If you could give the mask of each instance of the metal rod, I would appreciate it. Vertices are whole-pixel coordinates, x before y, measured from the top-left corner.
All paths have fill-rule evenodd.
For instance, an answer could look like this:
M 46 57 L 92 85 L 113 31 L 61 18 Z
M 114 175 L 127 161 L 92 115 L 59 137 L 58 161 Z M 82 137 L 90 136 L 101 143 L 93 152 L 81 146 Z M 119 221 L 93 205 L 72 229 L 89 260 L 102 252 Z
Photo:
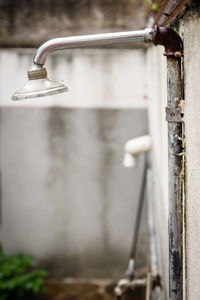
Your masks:
M 153 181 L 152 172 L 151 168 L 148 168 L 147 171 L 147 184 L 148 202 L 147 200 L 148 206 L 148 217 L 149 235 L 150 255 L 150 271 L 153 276 L 157 276 L 159 272 L 158 271 L 158 254 L 156 240 L 156 232 L 154 216 L 154 212 L 153 193 L 153 189 L 152 184 Z
M 126 273 L 126 276 L 130 279 L 128 280 L 133 280 L 134 278 L 134 265 L 137 249 L 138 242 L 138 238 L 140 227 L 141 220 L 142 214 L 143 205 L 145 196 L 146 185 L 147 177 L 148 160 L 148 156 L 149 155 L 145 154 L 144 167 L 142 181 L 140 191 L 139 201 L 137 209 L 135 225 L 134 226 L 134 230 L 132 243 L 131 248 L 129 263 Z
M 145 155 L 144 167 L 142 180 L 140 194 L 138 206 L 137 211 L 136 219 L 134 228 L 134 232 L 132 244 L 130 255 L 130 259 L 131 258 L 135 259 L 136 255 L 138 238 L 139 231 L 140 227 L 140 223 L 142 214 L 142 210 L 145 196 L 146 185 L 147 167 L 147 155 Z
M 155 208 L 153 194 L 153 178 L 152 169 L 149 167 L 147 170 L 147 191 L 148 215 L 149 235 L 150 257 L 150 277 L 149 279 L 151 283 L 151 290 L 147 299 L 158 300 L 163 300 L 164 298 L 161 282 L 161 273 L 159 270 L 159 253 L 158 251 L 156 238 L 157 238 L 156 232 L 155 221 L 155 214 L 154 216 Z
M 183 173 L 182 172 L 182 165 L 183 167 L 181 152 L 182 154 L 182 143 L 180 139 L 183 137 L 182 128 L 182 124 L 179 120 L 173 119 L 175 113 L 171 112 L 172 119 L 168 122 L 168 152 L 169 192 L 169 267 L 169 300 L 183 300 L 183 262 L 182 239 L 182 228 L 183 216 L 182 201 L 183 197 L 182 180 Z M 167 57 L 167 80 L 168 98 L 167 100 L 169 108 L 175 111 L 179 107 L 182 97 L 181 74 L 181 57 Z
M 145 300 L 151 300 L 152 292 L 152 276 L 150 272 L 147 273 L 146 283 L 146 287 Z
M 55 51 L 63 49 L 71 48 L 88 47 L 90 46 L 107 45 L 125 43 L 140 43 L 144 42 L 147 43 L 152 42 L 154 29 L 148 28 L 144 30 L 134 31 L 121 32 L 109 33 L 97 34 L 77 36 L 58 38 L 53 39 L 48 41 L 39 47 L 35 55 L 33 60 L 34 64 L 42 66 L 45 64 L 46 59 L 48 55 Z

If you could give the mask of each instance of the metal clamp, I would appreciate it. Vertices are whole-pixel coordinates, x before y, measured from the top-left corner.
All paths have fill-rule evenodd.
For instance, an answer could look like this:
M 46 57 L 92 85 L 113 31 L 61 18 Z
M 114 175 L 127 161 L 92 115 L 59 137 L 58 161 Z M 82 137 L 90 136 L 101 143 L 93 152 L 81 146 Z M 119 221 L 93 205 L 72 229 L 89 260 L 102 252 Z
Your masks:
M 184 115 L 183 110 L 180 108 L 166 107 L 166 121 L 169 122 L 183 122 L 184 120 L 183 121 Z

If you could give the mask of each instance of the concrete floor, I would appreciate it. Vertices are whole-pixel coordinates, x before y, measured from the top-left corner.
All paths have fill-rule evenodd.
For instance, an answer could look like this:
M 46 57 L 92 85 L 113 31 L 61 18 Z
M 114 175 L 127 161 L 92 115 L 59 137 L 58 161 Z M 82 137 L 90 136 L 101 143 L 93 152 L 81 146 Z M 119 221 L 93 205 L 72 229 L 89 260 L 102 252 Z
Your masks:
M 38 295 L 34 300 L 112 300 L 116 299 L 113 291 L 116 284 L 113 280 L 76 280 L 71 279 L 66 281 L 51 281 L 47 282 L 47 292 L 43 294 Z M 135 299 L 140 300 L 145 299 L 145 288 L 139 287 L 134 290 L 129 291 L 123 296 L 121 300 L 133 300 Z

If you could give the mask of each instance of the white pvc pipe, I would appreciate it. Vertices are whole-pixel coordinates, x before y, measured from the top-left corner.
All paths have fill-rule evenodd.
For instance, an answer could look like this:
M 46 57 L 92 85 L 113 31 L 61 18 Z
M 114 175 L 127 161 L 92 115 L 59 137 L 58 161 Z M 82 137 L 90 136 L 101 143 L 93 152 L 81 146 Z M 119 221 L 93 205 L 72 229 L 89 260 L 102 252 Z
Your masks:
M 145 135 L 137 138 L 132 139 L 126 142 L 124 146 L 124 156 L 123 163 L 124 167 L 130 168 L 131 167 L 135 167 L 137 163 L 138 157 L 139 154 L 141 153 L 150 151 L 151 147 L 151 138 L 149 135 Z

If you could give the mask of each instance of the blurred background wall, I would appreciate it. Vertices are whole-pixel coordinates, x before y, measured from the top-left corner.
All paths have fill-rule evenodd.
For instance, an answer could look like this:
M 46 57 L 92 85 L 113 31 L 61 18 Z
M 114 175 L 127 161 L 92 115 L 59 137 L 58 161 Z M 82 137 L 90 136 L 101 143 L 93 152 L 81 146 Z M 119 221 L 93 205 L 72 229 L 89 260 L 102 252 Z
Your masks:
M 31 65 L 31 59 L 36 47 L 52 37 L 99 32 L 131 30 L 144 28 L 146 24 L 142 15 L 144 2 L 139 0 L 108 0 L 40 1 L 36 0 L 28 1 L 0 0 L 0 78 L 1 128 L 0 135 L 1 201 L 1 242 L 4 250 L 8 253 L 23 251 L 34 255 L 42 266 L 46 266 L 54 275 L 85 276 L 118 276 L 124 273 L 127 262 L 135 213 L 139 194 L 143 161 L 142 157 L 136 170 L 124 170 L 122 166 L 123 145 L 126 140 L 148 132 L 146 108 L 148 109 L 149 129 L 152 139 L 152 163 L 154 183 L 154 205 L 156 220 L 157 238 L 162 269 L 162 283 L 167 296 L 168 292 L 168 231 L 167 226 L 168 202 L 167 149 L 167 125 L 165 121 L 166 91 L 166 65 L 162 47 L 134 49 L 127 45 L 116 48 L 102 48 L 68 51 L 53 55 L 48 61 L 49 78 L 67 83 L 70 89 L 70 93 L 35 101 L 14 103 L 10 100 L 12 93 L 26 82 L 26 71 Z M 168 26 L 174 26 L 184 39 L 184 64 L 185 122 L 187 154 L 183 226 L 184 236 L 184 297 L 191 299 L 199 299 L 199 258 L 200 230 L 198 197 L 199 193 L 199 79 L 199 1 L 188 1 L 185 11 L 181 11 Z M 148 246 L 146 216 L 144 211 L 142 231 L 137 259 L 138 267 L 147 266 Z M 169 18 L 163 10 L 160 17 Z M 165 8 L 172 1 L 163 1 Z
M 0 0 L 0 7 L 2 22 L 0 30 L 0 64 L 1 142 L 0 146 L 1 156 L 0 164 L 1 176 L 1 242 L 5 253 L 24 252 L 34 255 L 39 263 L 50 271 L 51 275 L 61 276 L 104 277 L 119 277 L 126 269 L 131 244 L 133 227 L 140 190 L 143 167 L 143 156 L 140 160 L 137 169 L 124 169 L 122 165 L 124 144 L 128 139 L 148 133 L 146 106 L 146 78 L 145 49 L 128 49 L 126 45 L 116 49 L 112 48 L 80 49 L 55 54 L 48 59 L 47 68 L 49 76 L 52 80 L 63 81 L 70 89 L 69 93 L 41 99 L 15 103 L 10 101 L 12 93 L 23 86 L 27 80 L 26 71 L 31 67 L 33 54 L 36 46 L 50 38 L 77 34 L 140 29 L 144 27 L 144 21 L 141 12 L 141 1 L 126 0 L 122 1 L 5 1 Z M 148 262 L 148 235 L 146 210 L 144 210 L 137 261 L 137 268 L 144 268 Z
M 0 0 L 0 15 L 1 19 L 0 38 L 2 46 L 29 46 L 27 47 L 37 46 L 48 39 L 57 36 L 64 36 L 82 34 L 86 34 L 96 32 L 104 32 L 111 30 L 118 31 L 139 29 L 143 28 L 145 24 L 145 20 L 142 15 L 144 11 L 144 4 L 143 0 L 57 0 L 56 2 L 53 0 L 32 0 L 28 1 L 24 0 Z

